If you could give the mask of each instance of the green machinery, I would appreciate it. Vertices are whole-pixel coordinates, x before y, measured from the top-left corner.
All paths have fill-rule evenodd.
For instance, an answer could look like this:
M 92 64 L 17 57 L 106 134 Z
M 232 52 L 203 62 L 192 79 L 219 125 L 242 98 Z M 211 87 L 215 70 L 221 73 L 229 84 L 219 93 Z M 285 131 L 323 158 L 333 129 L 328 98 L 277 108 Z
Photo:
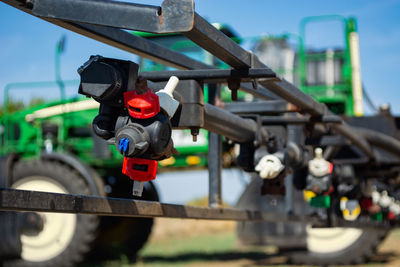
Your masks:
M 269 36 L 257 38 L 250 41 L 254 42 L 253 49 L 260 59 L 270 66 L 283 77 L 291 82 L 295 83 L 301 90 L 310 95 L 320 102 L 325 103 L 335 114 L 344 114 L 350 116 L 363 116 L 363 90 L 361 80 L 359 50 L 357 28 L 357 24 L 355 18 L 348 18 L 337 15 L 321 16 L 307 17 L 302 20 L 300 24 L 300 35 L 290 34 L 284 34 L 280 36 Z M 309 37 L 309 31 L 306 30 L 310 24 L 329 22 L 340 22 L 342 28 L 343 36 L 343 41 L 340 47 L 316 49 L 306 46 L 306 42 Z
M 312 95 L 315 99 L 326 104 L 332 111 L 338 114 L 345 114 L 349 116 L 363 116 L 363 90 L 361 81 L 359 45 L 357 30 L 357 21 L 353 18 L 346 18 L 342 16 L 333 15 L 331 16 L 318 16 L 305 18 L 301 21 L 300 28 L 298 73 L 299 75 L 299 84 L 301 89 L 308 94 Z M 306 26 L 311 23 L 320 22 L 325 21 L 338 21 L 342 24 L 344 36 L 344 44 L 342 48 L 336 49 L 330 49 L 323 51 L 308 51 L 305 45 L 306 39 Z
M 4 91 L 4 115 L 0 119 L 0 155 L 5 156 L 15 154 L 24 159 L 36 159 L 47 152 L 54 152 L 60 155 L 69 155 L 75 159 L 75 163 L 67 158 L 72 167 L 78 161 L 89 167 L 89 173 L 96 169 L 96 175 L 100 176 L 102 181 L 96 181 L 97 185 L 102 184 L 104 193 L 110 196 L 124 197 L 128 194 L 124 190 L 129 179 L 118 179 L 121 175 L 122 156 L 111 146 L 93 135 L 90 124 L 98 111 L 99 103 L 84 98 L 64 99 L 64 90 L 66 86 L 78 86 L 78 81 L 62 81 L 57 70 L 56 82 L 24 83 L 16 83 L 7 85 Z M 267 54 L 266 61 L 271 60 L 268 50 L 262 49 L 262 43 L 267 49 L 273 43 L 279 42 L 279 49 L 285 49 L 287 53 L 271 53 L 287 56 L 276 64 L 267 63 L 284 76 L 298 83 L 300 88 L 322 102 L 326 103 L 334 112 L 349 115 L 362 115 L 362 91 L 360 79 L 358 49 L 355 20 L 334 16 L 329 17 L 306 18 L 301 25 L 301 35 L 298 42 L 299 47 L 298 51 L 287 44 L 289 37 L 251 38 L 249 48 L 253 48 L 258 55 Z M 178 130 L 173 133 L 173 139 L 180 154 L 160 162 L 161 170 L 171 167 L 202 167 L 207 164 L 208 140 L 206 131 L 201 130 L 196 142 L 192 142 L 191 132 Z M 304 45 L 306 24 L 321 19 L 338 19 L 343 22 L 346 41 L 342 50 L 332 50 L 309 53 Z M 42 89 L 60 87 L 61 100 L 31 107 L 9 114 L 8 109 L 9 91 L 21 88 L 35 88 Z M 135 33 L 208 64 L 223 68 L 228 66 L 180 35 L 158 35 Z M 152 221 L 127 221 L 122 219 L 118 222 L 100 221 L 100 228 L 108 230 L 111 226 L 136 224 L 140 222 L 145 225 L 146 231 L 133 231 L 134 227 L 129 228 L 131 232 L 122 237 L 132 237 L 131 240 L 139 240 L 136 245 L 130 244 L 133 253 L 145 243 L 151 229 Z M 164 70 L 168 68 L 146 59 L 139 59 L 142 70 Z M 244 44 L 250 40 L 239 38 L 226 26 L 215 24 L 215 26 L 237 42 Z M 227 102 L 230 98 L 229 88 L 221 87 L 221 100 Z M 238 98 L 244 101 L 252 101 L 245 93 L 238 92 Z M 158 199 L 156 192 L 144 197 L 153 200 Z M 33 253 L 24 260 L 30 261 L 36 255 Z M 57 62 L 61 46 L 58 44 L 56 56 Z M 78 172 L 90 182 L 83 170 Z M 207 101 L 208 91 L 205 87 L 204 94 Z M 320 68 L 326 69 L 326 74 L 321 74 Z M 61 172 L 63 167 L 53 163 Z

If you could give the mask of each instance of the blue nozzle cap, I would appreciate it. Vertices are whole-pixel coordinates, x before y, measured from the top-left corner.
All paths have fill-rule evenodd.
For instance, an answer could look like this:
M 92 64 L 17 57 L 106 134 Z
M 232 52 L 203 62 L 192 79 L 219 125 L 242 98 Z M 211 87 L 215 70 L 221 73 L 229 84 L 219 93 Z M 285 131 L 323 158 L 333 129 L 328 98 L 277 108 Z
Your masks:
M 119 146 L 119 150 L 123 153 L 127 151 L 129 146 L 129 139 L 125 138 L 121 138 L 123 139 L 120 139 Z

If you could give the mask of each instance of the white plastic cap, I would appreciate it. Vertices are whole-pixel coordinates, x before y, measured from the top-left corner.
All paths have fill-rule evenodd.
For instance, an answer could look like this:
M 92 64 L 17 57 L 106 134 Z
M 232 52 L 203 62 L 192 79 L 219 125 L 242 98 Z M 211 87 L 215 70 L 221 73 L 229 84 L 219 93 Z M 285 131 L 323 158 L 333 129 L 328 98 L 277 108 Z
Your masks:
M 175 113 L 179 106 L 179 102 L 178 101 L 174 99 L 172 94 L 174 91 L 179 82 L 179 79 L 175 76 L 171 76 L 169 80 L 164 89 L 161 90 L 156 93 L 158 95 L 159 99 L 160 106 L 168 115 L 170 119 Z
M 323 158 L 323 150 L 320 148 L 316 148 L 314 152 L 315 152 L 315 156 L 314 159 L 310 160 L 308 165 L 308 169 L 311 175 L 315 176 L 316 177 L 322 177 L 330 173 L 331 171 L 331 163 L 327 161 Z
M 379 202 L 379 205 L 384 208 L 388 207 L 393 203 L 393 199 L 389 196 L 387 191 L 383 191 L 381 194 Z
M 276 178 L 279 174 L 284 168 L 281 161 L 280 160 L 277 156 L 273 155 L 270 154 L 263 157 L 261 159 L 255 168 L 256 171 L 259 172 L 260 177 L 264 179 L 271 179 Z
M 399 215 L 400 213 L 400 206 L 398 201 L 396 201 L 392 203 L 389 207 L 389 211 L 393 212 L 395 215 Z
M 172 97 L 172 94 L 174 91 L 179 82 L 179 79 L 175 76 L 171 76 L 169 80 L 164 89 L 160 90 L 168 94 Z

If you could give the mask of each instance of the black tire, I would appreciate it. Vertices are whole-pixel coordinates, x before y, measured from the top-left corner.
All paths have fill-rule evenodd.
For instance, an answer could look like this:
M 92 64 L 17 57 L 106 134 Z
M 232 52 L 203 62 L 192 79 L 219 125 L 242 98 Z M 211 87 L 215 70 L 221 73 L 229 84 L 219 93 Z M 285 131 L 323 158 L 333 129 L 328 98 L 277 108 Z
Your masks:
M 377 247 L 379 246 L 386 236 L 388 231 L 386 230 L 368 228 L 370 229 L 363 229 L 361 235 L 347 247 L 341 250 L 324 253 L 319 253 L 306 250 L 300 251 L 293 251 L 287 254 L 289 261 L 294 264 L 317 265 L 348 265 L 366 263 L 376 252 Z
M 69 217 L 61 231 L 67 231 L 63 229 L 69 229 L 68 236 L 60 251 L 56 250 L 57 255 L 51 256 L 47 256 L 52 258 L 41 260 L 36 259 L 32 260 L 32 255 L 24 256 L 24 246 L 23 248 L 22 259 L 11 261 L 5 263 L 6 266 L 71 266 L 83 261 L 85 255 L 90 251 L 92 243 L 96 236 L 99 220 L 98 216 L 90 215 L 76 214 Z M 48 191 L 53 183 L 55 187 L 62 188 L 66 193 L 87 195 L 91 193 L 87 185 L 81 177 L 73 170 L 67 166 L 55 161 L 35 160 L 23 161 L 16 163 L 12 178 L 12 185 L 17 188 L 26 187 L 30 187 L 36 183 L 37 187 L 33 189 L 41 191 L 40 186 L 48 184 L 50 187 L 43 187 L 43 191 Z M 52 215 L 42 215 L 44 219 L 44 231 L 46 228 L 46 220 L 51 223 L 51 217 L 44 217 Z M 58 232 L 58 239 L 54 242 L 61 242 L 60 232 Z M 44 248 L 42 253 L 47 253 Z
M 123 250 L 126 254 L 131 260 L 136 260 L 136 257 L 139 250 L 143 248 L 150 236 L 154 222 L 154 218 L 125 218 L 127 224 L 130 230 L 129 236 L 125 240 L 123 243 Z M 159 201 L 159 197 L 156 189 L 152 181 L 145 184 L 143 193 L 142 200 Z
M 244 245 L 272 245 L 278 247 L 282 253 L 287 257 L 289 262 L 297 264 L 316 265 L 337 265 L 358 264 L 366 261 L 375 253 L 378 246 L 383 240 L 387 234 L 389 230 L 368 228 L 362 230 L 361 234 L 355 234 L 349 229 L 347 233 L 337 228 L 337 235 L 333 234 L 333 228 L 327 228 L 329 235 L 324 238 L 315 238 L 312 246 L 310 243 L 312 231 L 316 232 L 320 229 L 306 229 L 306 225 L 299 223 L 292 223 L 242 222 L 238 223 L 237 232 L 239 241 Z M 263 182 L 259 177 L 255 176 L 242 195 L 237 203 L 237 207 L 245 209 L 259 210 L 273 212 L 282 212 L 284 209 L 284 199 L 282 196 L 260 195 L 260 188 Z M 308 205 L 303 201 L 303 197 L 301 191 L 296 191 L 294 196 L 295 202 L 295 213 L 307 213 Z M 348 244 L 343 243 L 348 236 L 345 234 L 352 234 L 353 238 L 347 238 Z M 342 245 L 329 246 L 329 242 L 337 242 Z M 271 205 L 272 199 L 274 200 L 274 205 Z M 326 248 L 324 251 L 318 248 Z
M 146 243 L 151 233 L 154 221 L 154 218 L 128 218 L 124 217 L 102 216 L 100 224 L 100 232 L 94 249 L 91 254 L 90 258 L 93 262 L 97 262 L 112 258 L 120 258 L 122 255 L 127 256 L 130 261 L 136 261 L 136 257 L 138 252 Z M 152 182 L 146 182 L 144 186 L 143 194 L 140 200 L 159 201 L 159 197 L 156 188 Z M 112 197 L 131 197 L 131 182 L 128 177 L 119 177 L 121 182 L 126 184 L 126 192 L 120 192 Z

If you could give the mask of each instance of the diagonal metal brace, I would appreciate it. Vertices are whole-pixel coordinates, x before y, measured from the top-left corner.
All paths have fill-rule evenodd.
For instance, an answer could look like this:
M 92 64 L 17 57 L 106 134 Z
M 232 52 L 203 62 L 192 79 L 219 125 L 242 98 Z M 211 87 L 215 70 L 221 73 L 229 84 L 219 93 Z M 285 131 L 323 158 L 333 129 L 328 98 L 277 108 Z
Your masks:
M 115 1 L 99 0 L 34 0 L 29 1 L 34 15 L 45 18 L 58 19 L 75 22 L 85 23 L 146 32 L 157 33 L 185 32 L 193 29 L 194 19 L 194 0 L 165 0 L 161 6 L 154 6 Z

